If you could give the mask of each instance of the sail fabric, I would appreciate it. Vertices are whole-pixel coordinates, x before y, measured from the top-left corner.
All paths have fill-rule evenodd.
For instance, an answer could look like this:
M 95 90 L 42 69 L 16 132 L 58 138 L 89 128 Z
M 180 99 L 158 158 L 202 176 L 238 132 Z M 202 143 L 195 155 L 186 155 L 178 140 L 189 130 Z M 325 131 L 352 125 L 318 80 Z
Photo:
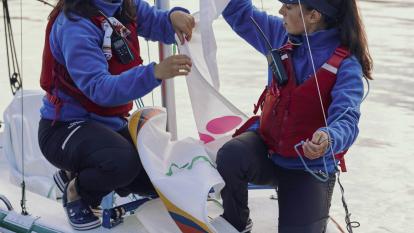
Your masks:
M 225 184 L 215 167 L 216 152 L 231 136 L 235 129 L 241 125 L 247 118 L 244 114 L 219 93 L 219 78 L 216 57 L 217 49 L 212 24 L 218 17 L 229 1 L 218 0 L 208 1 L 200 0 L 200 12 L 194 14 L 196 22 L 191 41 L 178 46 L 180 53 L 188 55 L 192 59 L 193 65 L 192 70 L 186 79 L 192 107 L 200 139 L 187 138 L 176 141 L 171 141 L 171 136 L 166 131 L 166 112 L 161 108 L 143 108 L 134 113 L 129 121 L 130 132 L 135 141 L 143 165 L 167 211 L 178 227 L 182 233 L 226 232 L 237 232 L 231 225 L 224 221 L 214 226 L 209 220 L 207 209 L 207 200 L 210 190 L 214 189 L 218 193 Z M 220 221 L 211 221 L 215 223 Z
M 167 117 L 165 109 L 154 107 L 147 107 L 138 110 L 129 118 L 129 130 L 136 143 L 142 164 L 164 205 L 181 232 L 186 233 L 208 233 L 219 232 L 209 222 L 207 210 L 207 203 L 208 195 L 211 189 L 219 191 L 223 188 L 224 182 L 215 167 L 200 141 L 193 138 L 187 138 L 172 142 L 170 133 L 166 132 Z
M 247 120 L 247 116 L 220 94 L 219 89 L 219 77 L 216 58 L 217 49 L 216 42 L 212 26 L 213 21 L 217 19 L 229 1 L 225 0 L 204 1 L 200 0 L 200 12 L 194 14 L 196 21 L 196 27 L 194 28 L 191 41 L 179 46 L 180 53 L 188 55 L 192 59 L 193 65 L 192 69 L 186 80 L 193 112 L 200 140 L 204 142 L 206 149 L 213 161 L 215 161 L 217 151 L 224 143 L 230 139 L 232 134 L 241 124 Z
M 230 0 L 226 0 L 218 1 L 217 0 L 211 1 L 201 1 L 199 2 L 200 8 L 199 14 L 200 16 L 199 23 L 197 24 L 201 37 L 201 44 L 196 44 L 202 46 L 203 57 L 204 61 L 208 68 L 210 76 L 202 76 L 217 90 L 219 90 L 220 83 L 219 82 L 219 75 L 216 56 L 217 48 L 214 32 L 212 25 L 213 21 L 217 19 L 221 14 L 225 7 L 226 7 Z M 203 63 L 198 63 L 199 66 Z
M 56 196 L 55 187 L 52 176 L 57 169 L 45 159 L 40 150 L 38 143 L 38 123 L 40 119 L 39 109 L 40 109 L 44 92 L 39 90 L 24 90 L 24 92 L 18 91 L 12 101 L 5 110 L 3 114 L 5 126 L 3 134 L 4 149 L 4 154 L 7 160 L 11 183 L 20 186 L 24 174 L 26 189 L 46 197 L 54 199 Z

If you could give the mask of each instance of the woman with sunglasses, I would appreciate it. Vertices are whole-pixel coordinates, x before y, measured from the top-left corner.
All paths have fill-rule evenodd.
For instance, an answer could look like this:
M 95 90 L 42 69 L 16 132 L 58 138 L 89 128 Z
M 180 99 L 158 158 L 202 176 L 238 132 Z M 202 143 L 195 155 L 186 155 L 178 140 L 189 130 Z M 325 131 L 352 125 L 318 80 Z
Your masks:
M 220 149 L 217 156 L 217 167 L 226 184 L 221 193 L 224 207 L 223 217 L 241 232 L 250 232 L 252 227 L 248 205 L 248 183 L 274 186 L 278 192 L 279 214 L 279 233 L 325 233 L 338 164 L 345 170 L 345 165 L 343 157 L 358 135 L 359 109 L 364 96 L 363 78 L 371 79 L 372 61 L 368 49 L 366 36 L 355 0 L 279 0 L 283 4 L 279 11 L 281 17 L 270 15 L 255 8 L 250 0 L 231 0 L 222 15 L 235 32 L 258 51 L 267 57 L 269 62 L 267 85 L 256 106 L 255 112 L 261 109 L 261 117 L 253 117 L 240 129 L 236 132 L 236 136 Z

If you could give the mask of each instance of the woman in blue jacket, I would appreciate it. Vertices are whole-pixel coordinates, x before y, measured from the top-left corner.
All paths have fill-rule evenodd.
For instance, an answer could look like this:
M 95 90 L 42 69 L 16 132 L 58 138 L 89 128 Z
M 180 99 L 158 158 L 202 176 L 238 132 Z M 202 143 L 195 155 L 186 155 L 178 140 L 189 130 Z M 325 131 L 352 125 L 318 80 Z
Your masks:
M 359 107 L 363 98 L 363 77 L 371 80 L 372 61 L 368 49 L 366 37 L 355 0 L 278 0 L 283 3 L 279 11 L 282 17 L 272 16 L 255 8 L 250 0 L 232 0 L 223 12 L 223 16 L 235 32 L 261 53 L 267 56 L 269 52 L 268 46 L 253 22 L 256 21 L 273 48 L 280 48 L 276 56 L 280 56 L 282 67 L 285 71 L 287 82 L 280 81 L 281 75 L 269 68 L 268 85 L 257 106 L 262 108 L 260 119 L 253 122 L 248 129 L 225 144 L 219 151 L 217 157 L 218 170 L 225 180 L 226 185 L 221 193 L 224 207 L 223 217 L 241 232 L 250 232 L 252 225 L 249 215 L 247 183 L 274 185 L 277 189 L 279 206 L 279 233 L 318 233 L 325 232 L 338 163 L 344 168 L 343 156 L 358 136 Z
M 158 86 L 162 81 L 180 75 L 186 75 L 191 69 L 191 61 L 187 56 L 179 55 L 169 57 L 158 64 L 154 62 L 144 65 L 140 56 L 138 36 L 172 45 L 175 32 L 182 43 L 191 39 L 192 31 L 195 23 L 193 18 L 185 8 L 174 8 L 169 11 L 158 10 L 142 0 L 60 0 L 52 11 L 46 33 L 41 80 L 41 86 L 48 93 L 44 96 L 39 129 L 39 145 L 46 159 L 61 170 L 53 176 L 59 187 L 63 192 L 63 203 L 70 223 L 76 230 L 87 230 L 100 226 L 100 220 L 91 212 L 91 207 L 97 207 L 103 197 L 114 190 L 123 197 L 131 193 L 153 193 L 154 189 L 141 163 L 136 149 L 128 132 L 126 116 L 132 107 L 132 101 L 144 96 Z

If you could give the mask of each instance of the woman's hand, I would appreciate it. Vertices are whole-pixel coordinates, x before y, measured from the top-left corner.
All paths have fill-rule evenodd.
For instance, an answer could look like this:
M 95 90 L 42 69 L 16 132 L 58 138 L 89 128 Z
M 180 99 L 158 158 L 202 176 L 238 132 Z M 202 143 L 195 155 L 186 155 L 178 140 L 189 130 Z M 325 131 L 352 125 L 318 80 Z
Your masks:
M 165 59 L 154 67 L 154 74 L 157 79 L 163 80 L 172 78 L 176 76 L 183 75 L 188 75 L 188 74 L 191 70 L 192 63 L 190 58 L 188 56 L 184 55 L 174 55 Z
M 305 143 L 303 144 L 302 148 L 304 152 L 304 156 L 311 160 L 316 159 L 324 155 L 329 145 L 329 137 L 327 133 L 323 131 L 316 131 L 313 135 L 312 140 L 307 139 Z
M 170 19 L 172 23 L 174 29 L 182 45 L 183 44 L 185 43 L 185 39 L 190 42 L 192 35 L 192 31 L 195 26 L 195 20 L 193 16 L 187 13 L 178 10 L 173 12 L 170 15 Z

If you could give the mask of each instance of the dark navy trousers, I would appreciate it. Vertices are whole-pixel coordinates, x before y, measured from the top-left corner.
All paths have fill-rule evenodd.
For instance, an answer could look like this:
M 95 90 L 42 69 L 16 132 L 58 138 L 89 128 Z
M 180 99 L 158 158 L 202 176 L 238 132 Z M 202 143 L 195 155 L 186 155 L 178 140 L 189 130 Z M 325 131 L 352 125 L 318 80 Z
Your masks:
M 249 217 L 248 198 L 248 183 L 260 185 L 271 185 L 275 187 L 278 195 L 279 213 L 279 233 L 325 233 L 333 189 L 335 184 L 335 174 L 332 174 L 327 182 L 321 182 L 305 171 L 285 169 L 274 164 L 268 157 L 268 151 L 266 146 L 260 136 L 255 132 L 246 132 L 229 141 L 218 151 L 217 158 L 217 169 L 222 176 L 226 184 L 221 193 L 223 201 L 224 210 L 223 217 L 234 226 L 237 230 L 242 231 L 245 227 Z
M 98 206 L 104 196 L 115 190 L 120 196 L 126 196 L 131 193 L 146 194 L 154 194 L 154 189 L 147 174 L 143 168 L 137 151 L 133 143 L 127 128 L 117 132 L 109 128 L 102 124 L 90 121 L 80 121 L 62 122 L 56 121 L 53 125 L 51 120 L 40 119 L 38 135 L 40 148 L 46 159 L 56 167 L 76 174 L 76 187 L 79 194 L 86 203 L 92 206 Z

